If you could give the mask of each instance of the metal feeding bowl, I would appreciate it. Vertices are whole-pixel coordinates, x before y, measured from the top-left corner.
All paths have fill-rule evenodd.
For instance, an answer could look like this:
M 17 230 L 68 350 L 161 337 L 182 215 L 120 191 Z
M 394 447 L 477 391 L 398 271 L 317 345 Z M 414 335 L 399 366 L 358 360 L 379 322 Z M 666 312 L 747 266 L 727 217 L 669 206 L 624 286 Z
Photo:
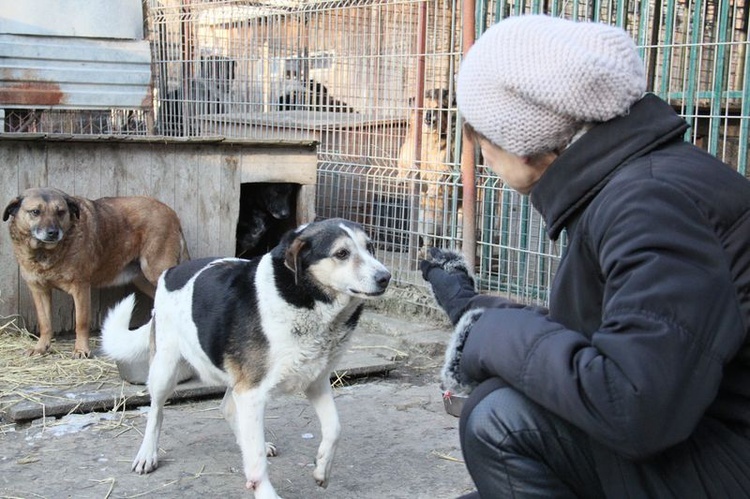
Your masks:
M 116 365 L 118 369 L 121 378 L 131 384 L 145 384 L 148 378 L 149 364 L 147 358 L 146 360 L 129 362 L 120 361 L 116 361 Z M 183 361 L 178 364 L 178 383 L 184 382 L 193 377 L 194 373 L 190 365 Z
M 465 395 L 453 394 L 449 392 L 445 392 L 442 396 L 445 409 L 448 414 L 456 417 L 460 417 L 461 412 L 468 397 Z

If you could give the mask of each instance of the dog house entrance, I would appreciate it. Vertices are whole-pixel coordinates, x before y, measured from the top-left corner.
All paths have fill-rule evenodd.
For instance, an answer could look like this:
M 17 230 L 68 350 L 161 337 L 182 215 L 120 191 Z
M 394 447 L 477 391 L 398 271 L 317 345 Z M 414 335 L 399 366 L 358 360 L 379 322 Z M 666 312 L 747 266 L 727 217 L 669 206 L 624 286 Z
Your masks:
M 297 226 L 297 200 L 300 189 L 300 184 L 286 182 L 256 182 L 254 183 L 241 183 L 239 211 L 236 233 L 236 240 L 235 257 L 250 258 L 264 254 L 278 244 L 282 235 L 288 230 Z

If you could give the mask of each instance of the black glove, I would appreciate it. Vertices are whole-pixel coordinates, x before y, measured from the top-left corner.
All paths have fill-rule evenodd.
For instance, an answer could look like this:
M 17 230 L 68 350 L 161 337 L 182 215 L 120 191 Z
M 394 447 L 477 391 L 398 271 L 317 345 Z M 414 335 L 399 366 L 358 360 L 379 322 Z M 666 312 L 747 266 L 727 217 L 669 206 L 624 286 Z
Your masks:
M 462 255 L 454 251 L 437 249 L 432 247 L 426 258 L 419 263 L 423 278 L 430 283 L 433 294 L 438 304 L 447 314 L 453 325 L 457 324 L 463 314 L 469 306 L 473 298 L 477 296 L 474 280 L 469 271 Z

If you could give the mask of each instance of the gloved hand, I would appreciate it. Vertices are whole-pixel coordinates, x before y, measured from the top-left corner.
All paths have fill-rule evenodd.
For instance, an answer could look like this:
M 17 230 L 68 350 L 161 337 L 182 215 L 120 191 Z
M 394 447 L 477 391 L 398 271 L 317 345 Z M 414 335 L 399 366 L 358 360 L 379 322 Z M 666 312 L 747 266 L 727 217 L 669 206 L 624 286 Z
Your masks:
M 420 268 L 423 278 L 430 283 L 433 294 L 438 304 L 447 314 L 452 324 L 456 325 L 470 304 L 472 299 L 477 296 L 474 280 L 469 271 L 466 262 L 460 253 L 449 250 L 443 250 L 432 247 L 425 259 L 420 262 Z

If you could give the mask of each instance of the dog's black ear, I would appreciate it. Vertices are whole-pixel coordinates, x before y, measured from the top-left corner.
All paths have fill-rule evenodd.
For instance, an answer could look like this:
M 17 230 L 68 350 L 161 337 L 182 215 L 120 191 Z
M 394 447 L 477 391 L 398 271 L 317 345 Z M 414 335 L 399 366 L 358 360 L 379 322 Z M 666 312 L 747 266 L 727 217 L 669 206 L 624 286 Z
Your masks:
M 69 210 L 71 214 L 71 216 L 75 216 L 76 220 L 80 218 L 80 206 L 78 202 L 73 198 L 69 196 L 65 196 L 65 200 L 67 204 Z
M 308 242 L 297 236 L 287 248 L 285 256 L 285 266 L 294 272 L 295 281 L 295 285 L 298 284 L 299 276 L 301 269 L 301 253 Z
M 432 90 L 432 99 L 440 102 L 443 108 L 447 108 L 455 104 L 455 96 L 451 96 L 450 90 L 443 88 L 437 88 Z
M 23 199 L 22 196 L 18 196 L 11 201 L 6 207 L 3 214 L 3 221 L 7 221 L 11 215 L 15 217 L 17 213 Z
M 428 99 L 431 99 L 441 103 L 442 108 L 447 108 L 451 106 L 451 104 L 455 105 L 455 96 L 451 96 L 450 91 L 444 88 L 434 88 L 426 91 L 424 96 Z

